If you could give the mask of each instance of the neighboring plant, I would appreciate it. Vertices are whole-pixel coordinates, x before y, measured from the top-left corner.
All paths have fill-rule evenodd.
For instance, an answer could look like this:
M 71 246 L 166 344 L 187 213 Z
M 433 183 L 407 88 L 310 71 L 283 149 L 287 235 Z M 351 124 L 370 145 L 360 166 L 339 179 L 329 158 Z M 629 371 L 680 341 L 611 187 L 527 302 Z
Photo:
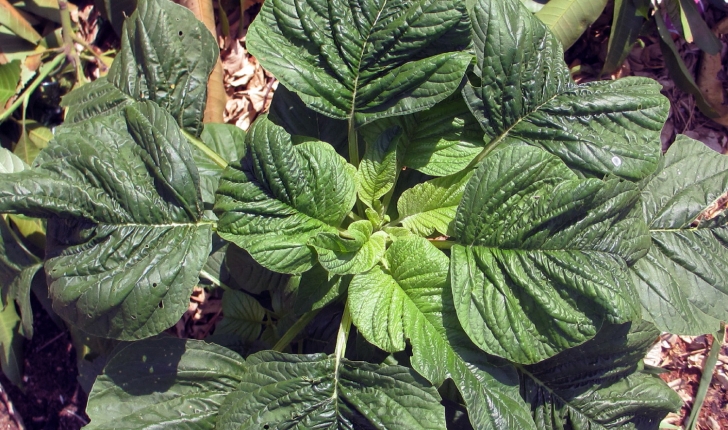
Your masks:
M 656 82 L 638 77 L 576 86 L 563 62 L 563 49 L 552 33 L 517 0 L 422 0 L 416 1 L 268 0 L 247 34 L 247 47 L 280 82 L 269 114 L 256 121 L 247 134 L 231 126 L 202 123 L 207 78 L 218 56 L 215 40 L 190 12 L 165 0 L 142 0 L 124 25 L 122 48 L 108 75 L 66 96 L 67 120 L 31 166 L 0 176 L 0 212 L 47 218 L 48 232 L 44 266 L 55 311 L 73 326 L 91 335 L 127 341 L 117 345 L 89 397 L 90 428 L 444 428 L 462 422 L 463 413 L 476 429 L 657 428 L 662 416 L 680 407 L 680 397 L 643 367 L 641 359 L 662 330 L 692 334 L 714 332 L 728 311 L 726 215 L 704 213 L 728 189 L 728 159 L 683 136 L 662 157 L 659 135 L 669 107 Z M 178 322 L 197 284 L 222 286 L 225 317 L 212 339 L 243 353 L 200 341 L 153 337 Z M 317 330 L 295 340 L 308 324 Z

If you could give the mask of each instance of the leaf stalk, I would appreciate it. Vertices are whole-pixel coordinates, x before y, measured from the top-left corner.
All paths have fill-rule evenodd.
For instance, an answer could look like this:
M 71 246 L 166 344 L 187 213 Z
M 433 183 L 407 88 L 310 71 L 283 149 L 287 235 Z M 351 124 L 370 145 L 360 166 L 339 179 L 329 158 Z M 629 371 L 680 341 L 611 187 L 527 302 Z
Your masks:
M 318 308 L 310 311 L 302 315 L 286 332 L 277 343 L 273 346 L 272 350 L 279 352 L 282 352 L 294 339 L 315 317 L 319 313 L 322 308 Z
M 182 130 L 183 133 L 190 143 L 191 143 L 199 149 L 204 153 L 216 164 L 222 168 L 227 168 L 228 164 L 222 157 L 209 147 L 202 141 L 195 136 L 185 130 Z

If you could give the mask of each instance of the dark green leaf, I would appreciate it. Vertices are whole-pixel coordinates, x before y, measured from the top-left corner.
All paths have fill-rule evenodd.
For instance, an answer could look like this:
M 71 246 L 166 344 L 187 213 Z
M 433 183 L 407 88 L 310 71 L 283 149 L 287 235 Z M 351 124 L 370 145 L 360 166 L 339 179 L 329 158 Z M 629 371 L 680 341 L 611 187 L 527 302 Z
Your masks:
M 526 12 L 517 0 L 468 0 L 473 22 L 473 37 L 477 59 L 475 71 L 481 82 L 466 85 L 463 92 L 467 103 L 485 131 L 486 146 L 491 148 L 503 143 L 521 142 L 543 148 L 563 159 L 569 167 L 589 176 L 601 177 L 611 174 L 633 180 L 645 177 L 655 170 L 660 153 L 659 136 L 668 112 L 669 101 L 660 94 L 661 85 L 649 79 L 631 78 L 580 85 L 574 84 L 563 61 L 563 51 L 556 39 L 536 17 Z
M 236 162 L 242 159 L 245 154 L 245 131 L 233 125 L 227 124 L 221 124 L 209 123 L 206 124 L 200 137 L 203 143 L 228 162 Z M 214 202 L 214 193 L 218 186 L 223 169 L 198 148 L 193 146 L 192 153 L 200 175 L 201 187 L 203 202 L 213 204 Z
M 549 430 L 618 428 L 623 429 L 655 429 L 668 412 L 678 411 L 682 403 L 680 397 L 658 377 L 641 372 L 641 360 L 651 345 L 658 339 L 659 333 L 651 324 L 643 322 L 619 325 L 609 325 L 602 329 L 593 340 L 535 365 L 521 367 L 522 395 L 531 406 L 537 429 Z
M 198 175 L 187 142 L 172 117 L 151 101 L 125 107 L 123 116 L 106 116 L 59 129 L 54 142 L 39 155 L 32 170 L 0 176 L 0 211 L 48 218 L 48 243 L 45 266 L 56 311 L 65 319 L 91 334 L 126 339 L 149 337 L 173 325 L 187 308 L 189 296 L 210 250 L 211 225 L 203 221 Z
M 98 378 L 89 397 L 87 411 L 91 422 L 85 429 L 134 429 L 149 428 L 197 430 L 214 428 L 219 408 L 226 396 L 236 388 L 244 375 L 244 361 L 239 355 L 225 348 L 201 341 L 172 338 L 155 338 L 118 346 L 104 370 L 104 374 Z
M 126 17 L 131 16 L 137 6 L 137 0 L 93 0 L 100 13 L 112 26 L 117 35 L 122 35 L 122 26 Z
M 243 292 L 233 290 L 229 290 L 224 292 L 222 299 L 223 314 L 223 318 L 217 325 L 215 329 L 215 337 L 223 336 L 234 339 L 233 343 L 236 342 L 250 342 L 256 340 L 261 333 L 263 320 L 265 316 L 265 311 L 255 298 Z
M 586 30 L 601 14 L 607 4 L 607 0 L 551 0 L 535 14 L 554 33 L 565 49 L 573 45 Z
M 0 368 L 5 376 L 14 384 L 19 387 L 23 387 L 23 343 L 22 326 L 20 318 L 17 313 L 14 303 L 11 302 L 0 311 Z
M 229 244 L 225 259 L 225 265 L 230 274 L 232 286 L 242 289 L 253 294 L 259 294 L 264 291 L 272 291 L 283 288 L 289 281 L 291 275 L 274 272 L 262 266 L 252 258 L 248 252 L 240 248 L 234 244 Z
M 680 135 L 666 155 L 658 172 L 643 182 L 642 213 L 652 236 L 652 245 L 647 256 L 637 262 L 633 268 L 633 273 L 643 306 L 652 321 L 662 330 L 683 334 L 705 334 L 717 329 L 721 321 L 725 321 L 728 315 L 728 223 L 723 213 L 712 219 L 701 219 L 701 213 L 718 202 L 728 186 L 728 158 L 709 149 L 702 143 Z
M 330 273 L 319 264 L 318 264 L 302 275 L 299 287 L 297 291 L 295 304 L 294 308 L 296 313 L 300 315 L 306 312 L 322 308 L 333 302 L 345 294 L 347 290 L 352 277 L 336 275 Z
M 81 121 L 97 114 L 118 111 L 129 102 L 129 98 L 140 101 L 152 100 L 170 113 L 181 127 L 198 137 L 202 131 L 202 121 L 206 99 L 208 77 L 218 57 L 218 47 L 214 38 L 203 24 L 195 18 L 191 11 L 168 0 L 139 0 L 137 9 L 125 22 L 121 38 L 121 48 L 111 67 L 105 80 L 85 86 L 65 98 L 63 105 L 74 106 L 66 119 L 67 123 Z
M 427 109 L 457 90 L 470 60 L 470 54 L 460 51 L 468 45 L 468 20 L 462 3 L 454 0 L 399 0 L 393 3 L 379 0 L 369 0 L 352 3 L 344 0 L 275 0 L 266 3 L 250 28 L 247 38 L 247 45 L 253 55 L 288 88 L 295 91 L 311 109 L 339 119 L 355 119 L 360 124 L 382 117 L 407 114 Z
M 438 392 L 406 367 L 381 365 L 345 360 L 339 361 L 323 354 L 311 355 L 291 355 L 265 351 L 248 357 L 243 381 L 224 403 L 216 428 L 223 430 L 261 428 L 275 429 L 290 428 L 372 429 L 376 428 L 397 429 L 445 429 L 445 416 Z
M 448 258 L 425 239 L 413 235 L 395 240 L 385 254 L 386 268 L 380 265 L 365 273 L 355 275 L 349 287 L 348 302 L 354 324 L 369 342 L 388 352 L 403 351 L 407 338 L 412 346 L 413 355 L 411 360 L 413 368 L 438 387 L 448 378 L 453 379 L 468 406 L 470 420 L 475 428 L 493 430 L 504 428 L 511 429 L 533 429 L 534 425 L 524 404 L 518 396 L 512 368 L 498 368 L 486 362 L 483 354 L 477 351 L 459 326 L 448 282 Z
M 681 8 L 684 14 L 691 33 L 693 35 L 694 41 L 702 50 L 709 54 L 714 55 L 720 53 L 722 46 L 721 42 L 707 25 L 696 5 L 694 0 L 679 0 Z
M 461 324 L 475 344 L 487 352 L 520 363 L 535 363 L 592 338 L 604 322 L 620 323 L 633 320 L 641 315 L 638 300 L 626 266 L 645 254 L 649 246 L 649 236 L 644 222 L 631 211 L 640 196 L 635 184 L 616 179 L 604 182 L 596 179 L 579 179 L 557 158 L 544 151 L 526 146 L 514 146 L 501 149 L 485 159 L 466 187 L 455 220 L 455 234 L 458 244 L 452 247 L 451 277 L 455 304 Z
M 263 117 L 255 122 L 245 138 L 249 154 L 241 163 L 233 163 L 224 171 L 217 194 L 215 210 L 219 217 L 218 232 L 222 237 L 245 249 L 263 266 L 282 273 L 301 273 L 311 268 L 315 262 L 315 252 L 306 245 L 311 238 L 324 231 L 334 233 L 354 204 L 355 198 L 355 170 L 325 142 L 311 141 L 295 146 L 286 131 Z
M 631 51 L 639 36 L 643 27 L 647 21 L 644 13 L 650 5 L 650 0 L 615 0 L 613 17 L 608 47 L 607 56 L 602 70 L 602 74 L 611 73 L 620 67 Z

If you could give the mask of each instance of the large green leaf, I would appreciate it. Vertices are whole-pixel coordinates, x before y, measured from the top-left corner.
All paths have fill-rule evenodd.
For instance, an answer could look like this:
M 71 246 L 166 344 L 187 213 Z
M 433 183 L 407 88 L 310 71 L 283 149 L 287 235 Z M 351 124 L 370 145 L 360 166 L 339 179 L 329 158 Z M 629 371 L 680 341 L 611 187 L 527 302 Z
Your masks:
M 527 146 L 510 146 L 495 152 L 485 159 L 466 187 L 455 220 L 455 235 L 458 244 L 452 247 L 451 276 L 455 305 L 461 324 L 475 344 L 487 352 L 520 363 L 536 363 L 592 338 L 604 322 L 621 323 L 640 317 L 639 300 L 632 284 L 627 265 L 645 254 L 649 246 L 649 236 L 644 222 L 631 210 L 639 199 L 639 191 L 634 184 L 621 180 L 578 179 L 562 161 L 542 150 Z
M 682 403 L 680 397 L 657 376 L 643 373 L 641 361 L 649 348 L 658 339 L 659 331 L 649 323 L 639 321 L 631 323 L 605 326 L 595 338 L 578 347 L 562 353 L 538 364 L 520 367 L 522 386 L 522 395 L 531 406 L 537 429 L 544 430 L 591 429 L 598 430 L 610 428 L 631 429 L 655 429 L 667 413 L 678 410 Z
M 709 149 L 702 143 L 680 135 L 665 156 L 658 172 L 643 182 L 642 213 L 652 235 L 652 245 L 647 256 L 637 262 L 632 269 L 643 307 L 660 330 L 683 334 L 702 334 L 717 330 L 721 321 L 728 320 L 728 222 L 724 214 L 709 220 L 699 220 L 700 214 L 718 201 L 728 188 L 728 158 Z
M 140 429 L 144 428 L 197 430 L 204 429 L 214 429 L 219 407 L 229 393 L 234 391 L 244 376 L 244 361 L 239 355 L 225 348 L 201 341 L 172 338 L 155 338 L 133 343 L 126 343 L 117 347 L 102 374 L 96 381 L 90 394 L 86 411 L 91 421 L 86 429 Z
M 307 105 L 317 111 L 338 119 L 356 119 L 359 124 L 382 117 L 407 114 L 427 109 L 454 92 L 459 86 L 471 56 L 461 50 L 468 46 L 468 18 L 463 4 L 455 0 L 365 0 L 352 3 L 344 0 L 274 0 L 266 3 L 250 28 L 247 38 L 247 45 L 253 55 L 288 88 L 295 91 Z
M 409 236 L 395 241 L 385 254 L 386 268 L 380 265 L 365 273 L 355 275 L 349 287 L 348 302 L 354 324 L 369 342 L 386 351 L 392 352 L 404 350 L 407 338 L 412 346 L 413 355 L 411 360 L 413 368 L 438 387 L 449 377 L 454 381 L 465 401 L 473 427 L 479 429 L 535 429 L 526 407 L 518 396 L 512 367 L 498 368 L 486 362 L 483 354 L 477 351 L 459 326 L 447 278 L 448 258 L 424 238 Z
M 0 211 L 48 218 L 48 242 L 45 267 L 56 312 L 65 319 L 91 334 L 126 339 L 149 337 L 173 325 L 187 308 L 189 296 L 211 248 L 211 225 L 203 220 L 198 174 L 187 142 L 173 118 L 153 102 L 143 102 L 126 107 L 123 116 L 105 116 L 58 129 L 54 141 L 37 157 L 33 169 L 0 176 Z
M 129 99 L 154 101 L 169 112 L 181 127 L 195 135 L 200 135 L 203 127 L 202 122 L 206 100 L 208 77 L 218 57 L 218 47 L 214 38 L 203 24 L 195 18 L 191 11 L 168 0 L 139 0 L 137 10 L 125 21 L 121 39 L 121 48 L 106 77 L 84 86 L 65 97 L 62 105 L 70 107 L 66 122 L 77 122 L 98 114 L 118 111 L 129 103 Z
M 384 255 L 387 238 L 387 234 L 382 231 L 373 232 L 373 225 L 368 220 L 361 220 L 350 224 L 346 232 L 339 233 L 321 232 L 308 243 L 317 250 L 319 263 L 328 271 L 334 274 L 342 275 L 362 273 L 372 268 Z
M 463 91 L 464 97 L 485 131 L 486 146 L 491 149 L 499 144 L 520 142 L 541 147 L 561 158 L 572 168 L 586 175 L 601 177 L 612 174 L 632 180 L 644 178 L 655 170 L 660 154 L 659 136 L 668 112 L 668 100 L 660 94 L 661 86 L 656 82 L 642 77 L 575 85 L 563 61 L 563 51 L 557 40 L 533 14 L 527 12 L 518 0 L 467 0 L 473 26 L 473 38 L 477 60 L 474 72 L 481 82 L 468 82 Z
M 416 234 L 423 236 L 429 236 L 437 232 L 443 235 L 452 234 L 452 225 L 455 219 L 456 211 L 462 197 L 466 184 L 472 176 L 473 170 L 458 173 L 448 176 L 431 180 L 417 185 L 403 192 L 397 203 L 397 209 L 399 213 L 399 222 L 406 228 Z
M 206 124 L 200 137 L 203 143 L 228 162 L 238 162 L 245 154 L 245 131 L 233 125 L 225 124 L 208 123 Z M 214 202 L 214 194 L 219 184 L 220 177 L 222 176 L 223 168 L 217 164 L 206 154 L 196 146 L 191 148 L 200 176 L 201 187 L 203 202 L 213 204 Z
M 403 130 L 396 126 L 383 131 L 375 140 L 367 142 L 366 150 L 357 172 L 357 190 L 359 199 L 369 207 L 373 208 L 376 202 L 394 187 L 398 173 L 397 152 L 397 146 Z
M 319 141 L 310 141 L 294 146 L 290 134 L 264 117 L 255 122 L 245 138 L 249 154 L 239 163 L 232 163 L 224 171 L 217 194 L 215 210 L 219 217 L 218 232 L 222 237 L 245 249 L 263 266 L 280 273 L 301 273 L 311 268 L 315 262 L 315 252 L 307 246 L 309 240 L 321 232 L 337 233 L 337 228 L 355 203 L 355 168 L 350 165 L 327 144 Z
M 613 17 L 611 31 L 609 39 L 607 55 L 602 73 L 610 73 L 620 67 L 631 51 L 647 21 L 648 13 L 651 4 L 650 0 L 615 0 Z
M 265 311 L 255 298 L 243 292 L 232 290 L 224 292 L 222 299 L 223 315 L 223 319 L 216 325 L 214 337 L 218 338 L 222 336 L 229 340 L 226 344 L 232 344 L 244 342 L 251 342 L 257 339 L 261 332 Z M 212 341 L 217 342 L 214 338 Z
M 406 367 L 394 365 L 381 365 L 337 359 L 323 354 L 309 355 L 291 355 L 265 351 L 249 356 L 246 362 L 246 373 L 236 391 L 229 395 L 224 404 L 216 428 L 223 430 L 261 428 L 279 429 L 284 428 L 373 429 L 445 429 L 445 415 L 437 390 L 429 385 Z
M 426 174 L 436 176 L 447 176 L 463 170 L 483 149 L 483 132 L 460 94 L 457 93 L 427 110 L 408 115 L 384 118 L 362 127 L 360 131 L 367 142 L 374 142 L 379 135 L 390 127 L 399 126 L 403 131 L 397 148 L 399 163 L 403 166 L 418 170 Z
M 586 30 L 601 14 L 607 4 L 607 0 L 550 0 L 547 4 L 536 13 L 536 16 L 554 33 L 565 49 L 573 45 Z

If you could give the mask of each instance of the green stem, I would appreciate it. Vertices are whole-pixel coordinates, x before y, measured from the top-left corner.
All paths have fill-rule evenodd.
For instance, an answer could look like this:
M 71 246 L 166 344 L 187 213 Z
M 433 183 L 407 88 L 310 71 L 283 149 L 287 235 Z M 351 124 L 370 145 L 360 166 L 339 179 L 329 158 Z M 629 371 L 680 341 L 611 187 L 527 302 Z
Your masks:
M 358 169 L 360 164 L 358 135 L 353 112 L 348 122 L 348 142 L 349 162 Z M 365 211 L 363 203 L 358 198 L 356 201 L 356 208 L 359 216 L 364 218 Z
M 72 24 L 67 0 L 58 0 L 59 10 L 61 18 L 63 43 L 65 52 L 69 59 L 76 69 L 77 82 L 82 85 L 86 82 L 83 72 L 79 55 L 75 48 L 74 42 L 81 39 L 75 35 Z
M 456 243 L 455 241 L 443 240 L 433 240 L 429 239 L 430 243 L 439 249 L 449 249 Z
M 207 279 L 215 285 L 221 287 L 221 288 L 226 291 L 230 291 L 234 289 L 222 282 L 216 277 L 208 272 L 204 270 L 200 270 L 200 277 Z
M 16 109 L 22 105 L 25 97 L 33 93 L 37 88 L 48 76 L 51 72 L 56 70 L 56 68 L 65 61 L 66 56 L 62 54 L 55 57 L 51 62 L 46 64 L 38 75 L 20 96 L 10 105 L 8 109 L 0 114 L 0 123 L 4 122 L 8 118 L 9 118 Z
M 227 167 L 228 163 L 218 154 L 210 148 L 203 142 L 199 139 L 190 133 L 185 130 L 182 130 L 183 133 L 188 140 L 195 146 L 208 156 L 212 161 L 223 169 Z
M 282 352 L 293 340 L 310 322 L 320 311 L 323 308 L 319 308 L 308 312 L 301 316 L 289 329 L 283 336 L 274 346 L 272 349 L 275 351 Z
M 502 142 L 502 138 L 507 134 L 503 134 L 486 145 L 480 153 L 468 164 L 464 170 L 468 170 L 473 169 L 489 154 Z
M 697 424 L 699 413 L 705 399 L 708 389 L 710 385 L 718 357 L 720 351 L 725 338 L 725 326 L 721 324 L 721 329 L 713 335 L 713 342 L 709 353 L 705 363 L 698 389 L 696 393 L 695 400 L 686 427 L 687 430 L 693 430 Z
M 382 214 L 385 215 L 387 214 L 388 208 L 396 188 L 397 182 L 400 176 L 401 168 L 398 168 L 396 171 L 394 181 L 390 190 L 384 195 L 382 202 Z
M 337 340 L 335 354 L 335 381 L 338 381 L 340 364 L 345 355 L 348 338 L 352 323 L 348 302 L 345 306 L 337 336 Z M 336 397 L 337 393 L 334 394 Z

